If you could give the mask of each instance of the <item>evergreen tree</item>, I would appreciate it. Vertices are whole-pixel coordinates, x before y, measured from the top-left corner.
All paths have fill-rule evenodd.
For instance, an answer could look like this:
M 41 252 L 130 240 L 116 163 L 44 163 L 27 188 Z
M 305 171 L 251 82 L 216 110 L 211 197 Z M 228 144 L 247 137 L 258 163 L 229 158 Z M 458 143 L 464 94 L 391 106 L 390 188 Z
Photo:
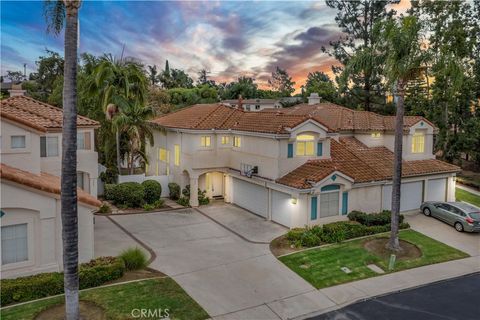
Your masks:
M 288 97 L 295 91 L 294 87 L 295 83 L 289 75 L 286 70 L 282 69 L 277 66 L 271 77 L 268 81 L 269 84 L 272 89 L 281 93 L 282 96 Z

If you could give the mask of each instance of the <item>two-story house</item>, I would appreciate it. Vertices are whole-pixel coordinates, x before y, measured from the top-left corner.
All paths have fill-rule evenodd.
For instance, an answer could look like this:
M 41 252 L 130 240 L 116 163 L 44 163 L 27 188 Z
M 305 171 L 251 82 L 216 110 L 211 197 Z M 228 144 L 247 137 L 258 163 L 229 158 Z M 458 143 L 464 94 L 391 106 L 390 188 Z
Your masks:
M 62 270 L 62 249 L 60 203 L 60 181 L 61 167 L 63 110 L 21 95 L 15 95 L 0 102 L 1 129 L 0 146 L 1 162 L 0 166 L 1 188 L 1 277 L 9 277 Z M 78 191 L 79 253 L 81 262 L 87 261 L 93 258 L 93 210 L 101 204 L 96 197 L 98 169 L 97 160 L 98 156 L 93 147 L 94 129 L 98 127 L 98 122 L 78 115 L 78 164 Z
M 315 97 L 309 103 L 281 109 L 267 109 L 257 112 L 250 112 L 227 106 L 214 104 L 193 106 L 151 120 L 154 127 L 154 147 L 148 150 L 149 164 L 146 175 L 168 175 L 183 187 L 189 183 L 191 187 L 206 190 L 208 196 L 222 198 L 265 218 L 289 227 L 294 227 L 322 223 L 327 218 L 342 216 L 353 210 L 376 212 L 390 208 L 393 164 L 394 117 L 353 110 L 330 103 L 319 103 Z M 433 137 L 436 129 L 429 121 L 421 117 L 407 117 L 404 126 L 403 171 L 401 205 L 401 211 L 417 209 L 424 200 L 454 200 L 455 177 L 460 168 L 435 159 L 433 153 Z M 193 192 L 189 203 L 193 206 L 199 205 Z

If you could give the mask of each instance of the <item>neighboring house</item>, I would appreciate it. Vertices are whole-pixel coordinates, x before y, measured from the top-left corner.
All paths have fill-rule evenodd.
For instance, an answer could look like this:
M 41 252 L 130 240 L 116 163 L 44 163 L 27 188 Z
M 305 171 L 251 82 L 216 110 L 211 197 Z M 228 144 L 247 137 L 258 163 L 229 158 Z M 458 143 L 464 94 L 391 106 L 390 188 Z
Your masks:
M 249 112 L 219 104 L 197 105 L 151 120 L 154 131 L 154 147 L 148 149 L 149 164 L 146 175 L 168 175 L 183 187 L 189 183 L 193 189 L 199 188 L 207 191 L 207 196 L 222 198 L 265 218 L 289 227 L 298 227 L 317 224 L 342 216 L 353 210 L 376 212 L 390 208 L 391 203 L 394 133 L 394 117 L 353 110 L 330 103 L 319 103 L 318 95 L 311 98 L 309 103 L 281 109 L 268 109 L 258 112 Z M 433 152 L 433 136 L 436 130 L 432 123 L 422 117 L 408 116 L 404 119 L 403 157 L 404 163 L 402 184 L 401 211 L 417 209 L 424 200 L 454 200 L 455 175 L 460 168 L 435 159 Z M 197 207 L 196 193 L 191 192 L 190 204 Z
M 245 111 L 260 111 L 269 108 L 282 108 L 281 100 L 279 99 L 245 99 L 243 100 L 242 101 L 242 105 Z M 236 100 L 224 100 L 220 103 L 222 103 L 225 105 L 233 107 L 238 108 L 239 101 L 238 99 Z
M 0 166 L 1 188 L 1 277 L 8 278 L 44 272 L 58 271 L 62 269 L 62 248 L 60 198 L 61 146 L 63 110 L 24 96 L 19 96 L 11 93 L 11 97 L 0 102 L 1 130 L 1 143 L 0 148 L 1 162 Z M 96 198 L 96 182 L 98 173 L 97 154 L 93 148 L 93 130 L 99 126 L 97 122 L 79 115 L 77 119 L 79 136 L 78 167 L 78 187 L 79 258 L 82 263 L 88 261 L 94 256 L 93 221 L 92 211 L 102 203 Z

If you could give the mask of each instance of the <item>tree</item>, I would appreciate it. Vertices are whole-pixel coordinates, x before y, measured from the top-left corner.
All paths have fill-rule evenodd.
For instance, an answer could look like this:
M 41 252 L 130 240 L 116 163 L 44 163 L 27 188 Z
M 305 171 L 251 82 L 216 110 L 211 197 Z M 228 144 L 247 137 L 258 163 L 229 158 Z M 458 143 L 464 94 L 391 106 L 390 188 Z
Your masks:
M 61 182 L 61 208 L 63 251 L 64 284 L 65 298 L 65 314 L 67 320 L 79 320 L 79 296 L 78 257 L 78 223 L 77 200 L 77 173 L 76 167 L 77 159 L 76 155 L 77 149 L 77 112 L 76 108 L 77 98 L 77 61 L 78 13 L 81 3 L 80 1 L 45 1 L 45 12 L 48 28 L 58 35 L 63 27 L 65 21 L 64 43 L 65 53 L 64 85 L 63 100 L 62 157 Z
M 16 84 L 19 83 L 21 83 L 25 78 L 23 73 L 19 71 L 11 71 L 7 70 L 6 73 L 6 77 L 12 82 Z
M 158 77 L 158 73 L 156 65 L 150 66 L 152 65 L 148 65 L 148 78 L 151 85 L 154 86 L 159 82 Z
M 160 88 L 151 86 L 148 90 L 147 95 L 147 105 L 151 107 L 153 111 L 154 115 L 159 115 L 168 113 L 172 111 L 173 107 L 170 102 L 171 102 L 170 94 L 167 90 Z
M 128 168 L 130 169 L 130 174 L 134 174 L 134 166 L 135 160 L 140 159 L 147 163 L 148 161 L 145 152 L 145 148 L 147 141 L 153 146 L 153 134 L 147 120 L 153 116 L 153 111 L 151 107 L 143 105 L 138 102 L 131 102 L 121 99 L 118 101 L 120 102 L 119 106 L 121 111 L 113 120 L 113 127 L 121 133 L 125 138 L 120 140 L 126 145 L 126 156 L 128 164 Z
M 240 95 L 246 99 L 255 98 L 257 94 L 258 86 L 255 82 L 253 78 L 244 76 L 237 79 L 237 81 L 231 82 L 228 84 L 221 84 L 220 87 L 219 92 L 222 99 L 238 99 Z
M 271 77 L 268 81 L 269 84 L 272 89 L 281 93 L 282 96 L 289 96 L 295 91 L 294 87 L 295 83 L 289 75 L 286 70 L 282 69 L 277 66 Z
M 388 10 L 388 5 L 394 3 L 398 3 L 400 0 L 388 0 L 384 1 L 370 0 L 359 1 L 343 0 L 327 0 L 326 4 L 330 7 L 338 10 L 335 20 L 345 34 L 337 40 L 330 43 L 333 48 L 329 51 L 322 47 L 322 51 L 327 52 L 338 60 L 343 66 L 348 65 L 350 59 L 355 56 L 358 51 L 370 49 L 371 53 L 370 59 L 370 63 L 365 63 L 362 68 L 346 70 L 341 66 L 335 66 L 331 68 L 337 76 L 341 91 L 347 94 L 350 98 L 350 106 L 355 107 L 362 105 L 364 110 L 370 111 L 376 108 L 382 107 L 384 102 L 383 96 L 385 91 L 382 80 L 382 59 L 383 53 L 373 50 L 378 41 L 373 32 L 373 27 L 376 22 L 385 21 L 394 15 L 394 10 Z
M 311 93 L 318 93 L 321 98 L 331 102 L 335 102 L 338 100 L 338 96 L 337 89 L 334 84 L 332 80 L 324 73 L 319 71 L 315 71 L 308 74 L 306 82 L 304 88 L 303 96 L 306 97 L 310 96 Z
M 46 102 L 48 96 L 52 93 L 55 86 L 55 82 L 58 78 L 63 76 L 64 72 L 64 60 L 58 52 L 51 51 L 47 49 L 45 56 L 40 56 L 36 62 L 37 68 L 37 72 L 30 75 L 30 80 L 35 80 L 40 87 L 40 91 L 43 95 L 44 99 L 42 101 Z
M 384 49 L 387 52 L 385 62 L 385 72 L 389 85 L 394 87 L 394 92 L 396 96 L 395 138 L 394 143 L 394 155 L 392 193 L 391 216 L 391 233 L 388 248 L 393 251 L 397 251 L 401 250 L 398 237 L 401 190 L 402 164 L 402 145 L 404 130 L 404 105 L 405 89 L 408 82 L 411 78 L 416 78 L 421 70 L 421 66 L 425 56 L 421 49 L 421 25 L 415 17 L 411 16 L 399 18 L 399 21 L 392 19 L 386 23 L 377 25 L 380 27 L 383 25 L 383 29 L 380 33 L 383 41 Z

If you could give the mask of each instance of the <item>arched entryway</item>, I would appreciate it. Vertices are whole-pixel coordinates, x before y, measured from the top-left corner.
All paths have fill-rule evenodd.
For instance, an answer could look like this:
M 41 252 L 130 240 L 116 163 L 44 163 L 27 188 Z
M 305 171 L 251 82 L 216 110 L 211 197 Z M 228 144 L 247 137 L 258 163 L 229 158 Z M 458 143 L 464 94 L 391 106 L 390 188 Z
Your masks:
M 225 196 L 225 192 L 226 178 L 224 173 L 219 171 L 213 171 L 211 172 L 207 172 L 199 176 L 199 188 L 206 191 L 206 196 L 211 199 L 223 200 Z

